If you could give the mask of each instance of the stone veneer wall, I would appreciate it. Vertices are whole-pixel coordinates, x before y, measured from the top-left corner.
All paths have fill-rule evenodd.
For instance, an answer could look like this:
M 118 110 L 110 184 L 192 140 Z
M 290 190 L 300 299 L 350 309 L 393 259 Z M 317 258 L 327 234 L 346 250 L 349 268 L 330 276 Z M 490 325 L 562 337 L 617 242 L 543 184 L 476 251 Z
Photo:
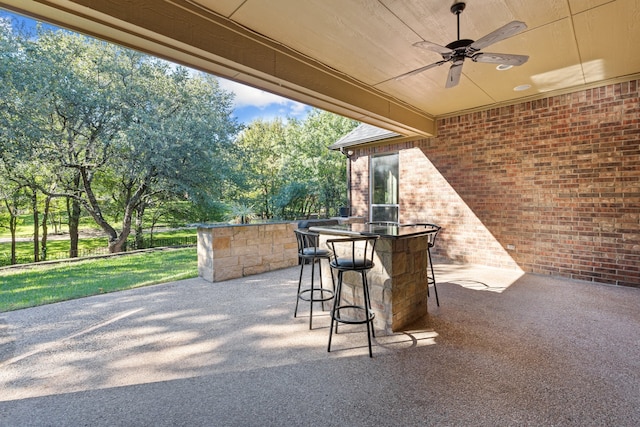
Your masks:
M 436 242 L 436 254 L 456 261 L 517 269 L 532 272 L 605 283 L 640 287 L 640 79 L 437 120 L 438 137 L 390 145 L 356 149 L 352 161 L 352 214 L 366 217 L 368 213 L 369 191 L 368 169 L 370 155 L 397 150 L 400 160 L 400 217 L 401 222 L 430 221 L 444 226 Z
M 265 224 L 230 225 L 219 225 L 198 227 L 198 272 L 200 277 L 212 282 L 222 281 L 289 267 L 297 265 L 298 261 L 296 240 L 294 231 L 297 227 L 297 223 L 267 223 Z
M 376 244 L 374 260 L 375 267 L 367 273 L 372 311 L 375 313 L 374 325 L 377 334 L 382 331 L 387 334 L 402 330 L 427 315 L 427 251 L 428 237 L 421 237 L 394 239 L 380 238 Z M 363 305 L 362 279 L 359 272 L 345 272 L 343 279 L 343 290 L 341 296 L 341 304 Z M 332 277 L 329 268 L 322 268 L 324 284 L 331 283 Z M 336 244 L 336 250 L 343 256 L 350 256 L 349 249 Z M 326 240 L 338 236 L 320 235 L 321 247 L 326 247 Z M 356 255 L 363 256 L 361 249 Z

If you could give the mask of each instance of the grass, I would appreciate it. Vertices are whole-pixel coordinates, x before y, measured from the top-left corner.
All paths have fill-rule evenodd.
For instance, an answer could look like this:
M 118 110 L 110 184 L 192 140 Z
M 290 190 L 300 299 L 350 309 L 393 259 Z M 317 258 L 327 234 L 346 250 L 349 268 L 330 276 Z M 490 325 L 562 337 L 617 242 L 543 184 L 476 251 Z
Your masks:
M 50 265 L 35 265 L 22 268 L 0 270 L 0 312 L 9 311 L 94 295 L 189 278 L 197 276 L 197 255 L 196 248 L 177 249 L 145 252 L 72 262 L 67 262 Z
M 30 214 L 23 214 L 18 216 L 18 222 L 16 232 L 16 237 L 29 237 L 33 235 L 33 216 Z M 98 229 L 94 221 L 88 216 L 82 216 L 80 219 L 80 230 L 93 230 Z M 60 222 L 64 221 L 64 223 L 58 224 L 58 230 L 62 232 L 68 232 L 68 226 L 66 223 L 67 220 L 66 215 L 62 219 L 58 218 L 56 222 Z M 2 223 L 3 227 L 0 227 L 0 237 L 10 237 L 10 233 L 6 224 L 7 223 Z M 49 220 L 48 229 L 49 233 L 54 234 L 55 226 Z M 42 222 L 42 217 L 38 220 Z
M 108 243 L 107 237 L 87 237 L 79 239 L 78 248 L 80 256 L 92 253 L 92 251 L 103 249 L 106 251 Z M 68 237 L 63 240 L 48 240 L 47 245 L 47 260 L 67 258 L 69 253 L 70 243 Z M 189 229 L 181 229 L 157 232 L 154 233 L 154 241 L 159 243 L 162 239 L 196 237 L 197 231 L 194 227 Z M 16 242 L 16 255 L 18 262 L 22 264 L 33 261 L 33 241 L 27 242 Z M 0 243 L 0 266 L 9 264 L 11 249 L 10 242 Z M 144 238 L 149 239 L 149 234 L 147 233 Z

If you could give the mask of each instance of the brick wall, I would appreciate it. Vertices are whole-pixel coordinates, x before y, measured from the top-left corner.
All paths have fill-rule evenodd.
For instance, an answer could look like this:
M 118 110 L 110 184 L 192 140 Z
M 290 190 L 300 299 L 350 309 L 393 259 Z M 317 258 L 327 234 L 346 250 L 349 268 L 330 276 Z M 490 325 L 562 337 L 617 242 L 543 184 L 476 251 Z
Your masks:
M 525 271 L 620 285 L 640 286 L 640 79 L 519 104 L 438 120 L 438 137 L 406 143 L 356 150 L 352 165 L 353 199 L 357 213 L 366 216 L 368 201 L 368 157 L 377 152 L 398 151 L 400 156 L 401 222 L 420 220 L 437 222 L 444 227 L 437 243 L 438 254 L 459 261 L 511 268 L 520 268 Z

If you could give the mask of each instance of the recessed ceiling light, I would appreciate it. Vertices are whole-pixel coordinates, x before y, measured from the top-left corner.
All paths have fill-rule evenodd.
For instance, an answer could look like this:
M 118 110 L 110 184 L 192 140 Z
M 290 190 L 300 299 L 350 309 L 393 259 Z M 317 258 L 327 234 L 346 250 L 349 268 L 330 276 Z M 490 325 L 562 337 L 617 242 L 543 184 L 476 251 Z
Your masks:
M 512 68 L 513 66 L 514 65 L 501 64 L 497 66 L 496 69 L 500 71 L 504 71 Z
M 522 85 L 517 86 L 512 90 L 517 91 L 523 91 L 527 90 L 531 88 L 531 85 L 529 84 L 524 84 Z

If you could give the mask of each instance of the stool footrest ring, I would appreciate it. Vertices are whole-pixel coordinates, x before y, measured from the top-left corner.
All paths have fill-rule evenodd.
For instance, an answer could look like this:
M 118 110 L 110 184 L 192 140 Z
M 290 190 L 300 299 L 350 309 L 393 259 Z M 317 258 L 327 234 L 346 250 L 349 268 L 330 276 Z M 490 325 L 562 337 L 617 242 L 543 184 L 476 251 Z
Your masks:
M 332 300 L 334 298 L 334 294 L 332 290 L 317 288 L 312 289 L 307 289 L 303 290 L 298 293 L 298 298 L 304 301 L 311 302 L 319 302 Z M 320 292 L 321 295 L 319 297 L 315 297 L 312 292 Z M 312 295 L 307 296 L 308 292 Z
M 339 323 L 352 324 L 364 324 L 370 322 L 372 322 L 375 317 L 375 313 L 363 306 L 357 305 L 343 305 L 335 308 L 334 313 L 333 319 Z M 361 310 L 367 312 L 368 310 L 368 315 L 366 319 L 357 319 L 343 318 L 339 317 L 339 311 L 342 309 L 356 309 Z

